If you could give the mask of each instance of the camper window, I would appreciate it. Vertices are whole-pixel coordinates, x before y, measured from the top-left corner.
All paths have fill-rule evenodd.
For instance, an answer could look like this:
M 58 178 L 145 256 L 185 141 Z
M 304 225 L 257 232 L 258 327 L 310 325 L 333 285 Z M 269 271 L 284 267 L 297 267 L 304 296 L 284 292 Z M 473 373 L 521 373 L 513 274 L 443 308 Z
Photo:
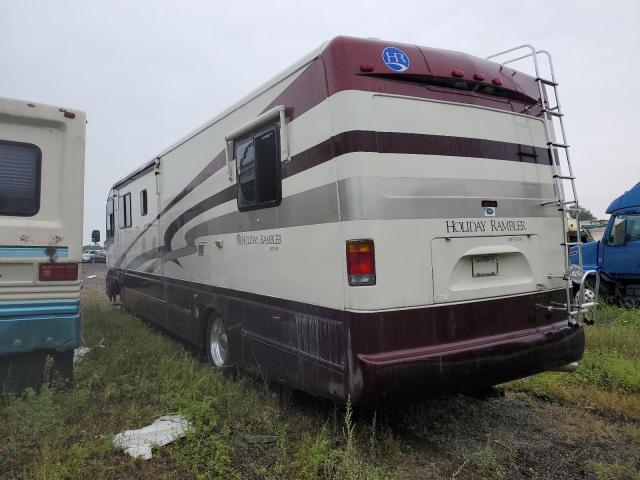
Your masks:
M 141 215 L 143 216 L 147 215 L 148 211 L 147 200 L 147 190 L 145 189 L 140 192 L 140 207 Z
M 272 124 L 260 128 L 241 138 L 234 141 L 234 157 L 236 161 L 237 177 L 237 196 L 238 206 L 240 211 L 271 207 L 278 205 L 281 199 L 281 167 L 279 145 L 279 128 L 277 124 Z
M 115 228 L 114 223 L 114 205 L 113 198 L 109 198 L 107 201 L 106 214 L 106 234 L 107 238 L 113 238 Z
M 132 223 L 131 218 L 131 193 L 126 194 L 118 197 L 118 228 L 124 228 L 131 227 Z
M 0 141 L 0 215 L 23 216 L 33 216 L 40 210 L 40 186 L 41 152 L 39 148 L 32 144 L 4 141 Z

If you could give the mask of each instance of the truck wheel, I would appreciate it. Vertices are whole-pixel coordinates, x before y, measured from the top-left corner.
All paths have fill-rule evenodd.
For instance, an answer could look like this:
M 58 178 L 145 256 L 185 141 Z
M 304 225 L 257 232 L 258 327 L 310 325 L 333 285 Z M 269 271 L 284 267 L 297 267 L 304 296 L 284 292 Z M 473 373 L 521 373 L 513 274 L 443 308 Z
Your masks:
M 584 292 L 584 303 L 589 303 L 595 301 L 595 292 L 593 288 L 589 285 L 585 285 Z M 580 295 L 579 288 L 576 294 L 575 293 L 574 302 L 577 304 L 579 300 Z
M 209 363 L 219 369 L 225 369 L 231 366 L 230 357 L 230 353 L 227 335 L 222 319 L 218 316 L 215 316 L 208 322 L 206 334 L 206 352 Z

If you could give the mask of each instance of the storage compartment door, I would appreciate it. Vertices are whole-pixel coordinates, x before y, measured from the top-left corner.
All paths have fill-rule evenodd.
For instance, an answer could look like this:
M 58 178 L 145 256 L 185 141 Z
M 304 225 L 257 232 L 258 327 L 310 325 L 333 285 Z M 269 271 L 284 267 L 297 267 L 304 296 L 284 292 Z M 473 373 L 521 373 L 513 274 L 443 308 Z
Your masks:
M 526 236 L 505 236 L 462 238 L 436 238 L 431 242 L 432 253 L 433 283 L 435 303 L 440 303 L 471 300 L 536 291 L 538 282 L 543 282 L 543 262 L 541 258 L 540 238 L 536 235 Z

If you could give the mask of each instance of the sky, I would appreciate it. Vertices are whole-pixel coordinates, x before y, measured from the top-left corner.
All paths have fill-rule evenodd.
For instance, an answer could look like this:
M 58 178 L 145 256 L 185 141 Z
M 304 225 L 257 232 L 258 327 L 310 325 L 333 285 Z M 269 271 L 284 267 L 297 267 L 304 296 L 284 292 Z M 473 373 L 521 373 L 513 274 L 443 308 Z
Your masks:
M 105 2 L 90 0 L 0 0 L 0 96 L 56 105 L 87 112 L 84 236 L 88 244 L 91 230 L 99 227 L 104 238 L 104 206 L 110 185 L 133 170 L 328 39 L 341 34 L 382 39 L 461 51 L 482 57 L 525 43 L 552 53 L 581 204 L 602 219 L 611 200 L 640 181 L 640 131 L 637 118 L 640 96 L 635 90 L 640 74 L 640 3 L 636 0 L 602 2 L 579 0 L 539 1 L 448 2 L 396 0 L 391 2 L 335 0 L 221 2 L 188 0 L 112 0 Z

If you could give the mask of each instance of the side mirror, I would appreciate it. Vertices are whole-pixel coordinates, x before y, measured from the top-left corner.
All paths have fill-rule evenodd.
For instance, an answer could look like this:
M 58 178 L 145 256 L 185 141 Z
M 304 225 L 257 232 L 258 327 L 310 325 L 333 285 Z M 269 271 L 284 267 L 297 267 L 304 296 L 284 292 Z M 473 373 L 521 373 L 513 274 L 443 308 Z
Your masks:
M 97 243 L 101 242 L 100 241 L 100 231 L 98 230 L 93 230 L 91 236 L 92 242 Z
M 627 223 L 627 219 L 616 219 L 613 226 L 613 242 L 615 246 L 623 245 L 625 242 L 625 238 Z

